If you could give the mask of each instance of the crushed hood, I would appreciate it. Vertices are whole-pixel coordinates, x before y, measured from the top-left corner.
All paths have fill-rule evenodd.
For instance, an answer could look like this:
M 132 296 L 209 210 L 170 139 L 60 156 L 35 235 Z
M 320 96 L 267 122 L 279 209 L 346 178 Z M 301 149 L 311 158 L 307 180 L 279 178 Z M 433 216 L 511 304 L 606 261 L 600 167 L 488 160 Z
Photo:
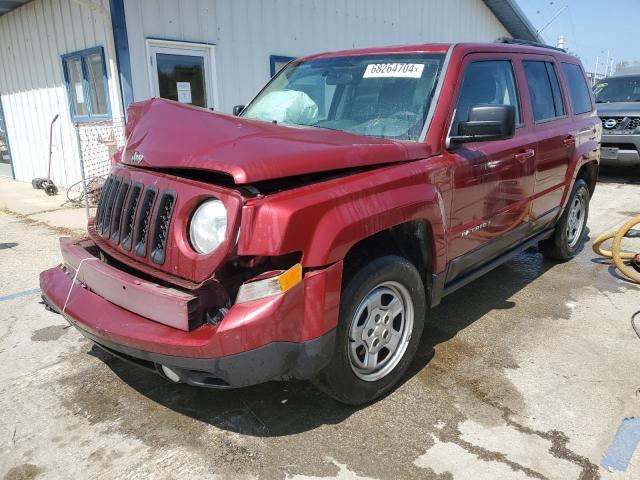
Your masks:
M 162 99 L 156 98 L 131 105 L 128 110 L 127 145 L 122 157 L 123 163 L 135 166 L 161 169 L 170 168 L 206 170 L 230 175 L 236 184 L 244 184 L 280 178 L 425 158 L 431 155 L 431 149 L 423 143 L 399 141 L 355 135 L 340 131 L 286 126 L 235 117 Z

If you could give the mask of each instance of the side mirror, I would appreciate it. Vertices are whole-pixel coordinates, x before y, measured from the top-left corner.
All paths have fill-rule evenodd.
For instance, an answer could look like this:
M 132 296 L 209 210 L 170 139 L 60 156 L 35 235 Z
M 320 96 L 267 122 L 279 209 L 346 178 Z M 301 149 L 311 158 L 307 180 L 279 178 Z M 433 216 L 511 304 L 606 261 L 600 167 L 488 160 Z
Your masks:
M 458 123 L 458 135 L 449 137 L 451 144 L 459 144 L 469 142 L 502 140 L 512 138 L 515 133 L 515 107 L 511 105 L 476 105 L 470 108 L 468 121 Z
M 237 105 L 233 107 L 233 115 L 235 116 L 239 116 L 242 112 L 245 107 L 245 105 Z

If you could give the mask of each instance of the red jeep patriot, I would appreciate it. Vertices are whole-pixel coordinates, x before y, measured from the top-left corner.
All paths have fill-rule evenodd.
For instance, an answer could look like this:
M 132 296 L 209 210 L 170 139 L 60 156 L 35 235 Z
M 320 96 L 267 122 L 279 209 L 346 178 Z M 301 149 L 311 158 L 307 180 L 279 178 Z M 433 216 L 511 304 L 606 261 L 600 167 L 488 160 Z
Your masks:
M 580 249 L 598 172 L 600 125 L 579 59 L 555 49 L 505 41 L 493 44 L 434 44 L 346 51 L 316 55 L 292 61 L 245 107 L 237 106 L 234 117 L 156 98 L 129 107 L 126 146 L 116 155 L 94 219 L 89 220 L 87 239 L 61 238 L 64 263 L 40 274 L 44 301 L 102 349 L 177 382 L 217 388 L 239 387 L 272 380 L 312 379 L 319 389 L 349 405 L 367 402 L 389 391 L 405 372 L 416 352 L 427 310 L 447 295 L 534 244 L 549 258 L 567 261 Z

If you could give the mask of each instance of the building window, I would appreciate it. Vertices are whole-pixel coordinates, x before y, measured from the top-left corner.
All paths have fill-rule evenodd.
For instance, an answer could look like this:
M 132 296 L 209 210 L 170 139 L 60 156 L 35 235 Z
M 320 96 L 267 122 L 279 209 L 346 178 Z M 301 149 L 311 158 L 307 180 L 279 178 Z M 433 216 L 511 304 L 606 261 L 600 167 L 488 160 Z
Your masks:
M 108 93 L 108 83 L 103 48 L 99 46 L 84 50 L 63 55 L 62 60 L 64 78 L 67 90 L 72 121 L 77 122 L 106 119 L 111 117 Z
M 270 74 L 272 78 L 275 74 L 279 72 L 285 65 L 296 57 L 276 55 L 270 55 Z

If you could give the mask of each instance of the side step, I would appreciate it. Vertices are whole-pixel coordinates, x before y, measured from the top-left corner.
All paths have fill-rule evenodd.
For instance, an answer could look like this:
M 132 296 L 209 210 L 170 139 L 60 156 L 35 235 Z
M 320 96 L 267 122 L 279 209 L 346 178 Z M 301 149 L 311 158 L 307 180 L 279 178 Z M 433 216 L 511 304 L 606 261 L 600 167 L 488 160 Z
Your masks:
M 553 233 L 555 229 L 551 228 L 543 231 L 533 236 L 508 250 L 499 256 L 481 265 L 458 279 L 447 284 L 443 283 L 446 276 L 446 270 L 439 274 L 433 276 L 430 302 L 430 306 L 434 307 L 438 305 L 444 296 L 448 295 L 472 282 L 500 265 L 511 259 L 530 247 L 535 246 L 541 241 L 550 237 Z

